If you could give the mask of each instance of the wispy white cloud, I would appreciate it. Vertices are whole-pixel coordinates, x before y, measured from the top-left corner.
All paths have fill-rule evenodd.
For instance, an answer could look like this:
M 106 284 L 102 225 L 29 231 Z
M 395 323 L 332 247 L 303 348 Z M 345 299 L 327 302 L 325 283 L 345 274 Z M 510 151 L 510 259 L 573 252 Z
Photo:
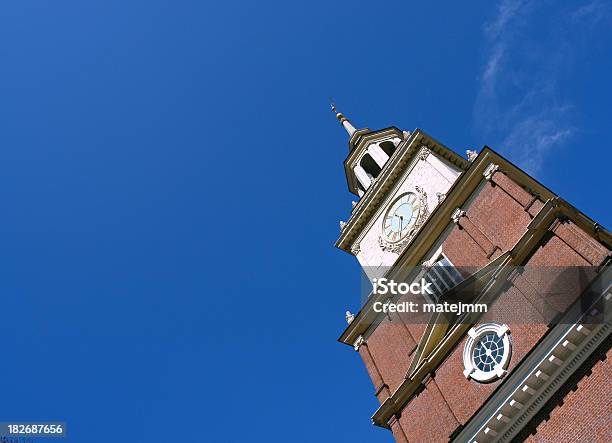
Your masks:
M 507 30 L 509 23 L 522 13 L 522 9 L 526 6 L 524 1 L 520 0 L 504 0 L 500 2 L 497 15 L 494 21 L 485 25 L 485 31 L 491 39 L 499 36 Z
M 512 160 L 528 171 L 536 174 L 540 169 L 546 156 L 549 155 L 552 149 L 561 145 L 571 138 L 575 131 L 573 127 L 564 127 L 558 123 L 564 111 L 552 108 L 548 110 L 547 114 L 544 113 L 525 116 L 516 122 L 506 137 L 502 140 L 501 145 L 510 147 L 513 156 Z
M 552 41 L 543 42 L 529 38 L 534 35 L 538 36 L 543 34 L 532 22 L 539 11 L 534 10 L 533 3 L 520 0 L 501 0 L 494 18 L 484 26 L 485 58 L 479 80 L 479 87 L 474 108 L 475 129 L 494 147 L 508 153 L 517 164 L 534 174 L 539 171 L 548 153 L 554 148 L 560 148 L 575 134 L 576 129 L 572 123 L 573 104 L 562 95 L 558 88 L 559 78 L 565 70 L 569 54 L 573 50 L 569 40 L 556 40 L 562 33 L 556 34 Z

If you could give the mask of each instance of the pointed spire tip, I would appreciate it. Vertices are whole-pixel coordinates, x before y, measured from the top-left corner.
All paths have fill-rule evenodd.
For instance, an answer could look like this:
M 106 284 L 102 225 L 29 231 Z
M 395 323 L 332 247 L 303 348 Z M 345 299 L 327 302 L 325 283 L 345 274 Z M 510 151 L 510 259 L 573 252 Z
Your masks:
M 330 98 L 331 105 L 332 111 L 336 116 L 336 117 L 340 123 L 348 133 L 348 135 L 352 137 L 356 130 L 354 126 L 348 120 L 343 114 L 336 109 L 336 105 L 332 99 Z
M 340 112 L 338 111 L 334 102 L 330 97 L 331 106 L 331 110 L 335 113 L 336 117 L 340 122 L 350 136 L 352 136 L 356 131 L 356 130 L 346 117 Z
M 342 122 L 345 118 L 342 113 L 340 113 L 337 109 L 334 101 L 330 98 L 332 112 L 336 115 L 336 118 Z

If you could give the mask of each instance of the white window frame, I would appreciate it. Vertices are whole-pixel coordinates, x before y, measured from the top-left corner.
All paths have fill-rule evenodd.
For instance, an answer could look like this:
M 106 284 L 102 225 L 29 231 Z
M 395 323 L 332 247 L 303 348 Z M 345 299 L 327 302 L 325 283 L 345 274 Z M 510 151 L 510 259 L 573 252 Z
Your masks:
M 512 352 L 509 327 L 505 324 L 501 325 L 496 323 L 486 323 L 472 328 L 468 332 L 468 337 L 464 347 L 463 358 L 464 369 L 463 373 L 466 378 L 471 378 L 479 382 L 489 382 L 504 377 L 507 373 L 507 368 L 509 364 Z M 474 349 L 479 342 L 481 338 L 490 333 L 494 333 L 503 340 L 504 351 L 501 362 L 495 364 L 491 371 L 483 371 L 477 367 L 474 361 L 473 356 Z

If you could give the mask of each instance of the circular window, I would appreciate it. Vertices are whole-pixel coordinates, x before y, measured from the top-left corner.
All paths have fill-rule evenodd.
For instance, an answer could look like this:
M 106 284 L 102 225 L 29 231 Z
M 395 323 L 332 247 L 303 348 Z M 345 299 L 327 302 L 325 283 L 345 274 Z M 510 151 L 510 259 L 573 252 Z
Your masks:
M 510 359 L 511 349 L 511 342 L 507 325 L 501 325 L 493 323 L 487 323 L 474 328 L 470 329 L 463 353 L 464 375 L 477 381 L 484 382 L 491 381 L 504 376 Z

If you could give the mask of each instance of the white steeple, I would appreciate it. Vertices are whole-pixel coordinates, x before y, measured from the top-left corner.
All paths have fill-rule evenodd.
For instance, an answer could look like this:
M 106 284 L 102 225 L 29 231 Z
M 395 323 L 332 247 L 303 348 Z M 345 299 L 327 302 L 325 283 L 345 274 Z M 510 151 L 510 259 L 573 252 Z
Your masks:
M 342 125 L 350 136 L 354 136 L 353 135 L 356 131 L 355 127 L 354 127 L 344 115 L 338 111 L 337 110 L 334 103 L 332 101 L 331 106 L 332 111 L 336 114 L 336 118 L 340 121 Z

